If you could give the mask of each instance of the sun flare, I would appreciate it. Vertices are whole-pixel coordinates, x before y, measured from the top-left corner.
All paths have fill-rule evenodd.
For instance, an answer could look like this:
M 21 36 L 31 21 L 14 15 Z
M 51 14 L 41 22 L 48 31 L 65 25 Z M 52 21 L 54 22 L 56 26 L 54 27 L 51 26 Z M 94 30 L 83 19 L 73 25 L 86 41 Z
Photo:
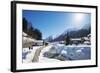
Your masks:
M 74 23 L 75 27 L 80 28 L 81 28 L 83 20 L 84 20 L 84 14 L 80 13 L 78 13 L 74 15 L 75 25 Z
M 78 13 L 76 14 L 75 15 L 75 20 L 78 24 L 79 23 L 84 19 L 84 14 Z

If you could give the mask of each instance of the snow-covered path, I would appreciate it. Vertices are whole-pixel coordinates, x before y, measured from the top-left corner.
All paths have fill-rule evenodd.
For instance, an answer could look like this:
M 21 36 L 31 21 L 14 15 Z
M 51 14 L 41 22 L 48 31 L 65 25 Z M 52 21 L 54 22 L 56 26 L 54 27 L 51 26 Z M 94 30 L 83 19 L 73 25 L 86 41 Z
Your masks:
M 23 48 L 23 54 L 24 60 L 23 58 L 23 63 L 28 63 L 32 62 L 32 60 L 34 56 L 37 49 L 43 47 L 41 46 L 36 46 L 34 47 L 32 48 L 34 49 L 29 50 L 29 48 Z M 24 53 L 27 53 L 25 56 Z
M 34 56 L 32 60 L 32 62 L 38 62 L 39 60 L 39 56 L 42 50 L 43 49 L 47 46 L 44 46 L 39 48 L 35 51 Z
M 69 45 L 65 46 L 67 45 L 57 44 L 49 44 L 46 46 L 33 46 L 33 48 L 31 52 L 26 55 L 26 59 L 22 60 L 25 62 L 23 63 L 39 62 L 57 62 L 61 61 L 74 60 L 86 60 L 91 58 L 91 46 L 89 45 L 80 45 L 82 44 L 78 45 Z M 29 52 L 28 49 L 27 52 Z

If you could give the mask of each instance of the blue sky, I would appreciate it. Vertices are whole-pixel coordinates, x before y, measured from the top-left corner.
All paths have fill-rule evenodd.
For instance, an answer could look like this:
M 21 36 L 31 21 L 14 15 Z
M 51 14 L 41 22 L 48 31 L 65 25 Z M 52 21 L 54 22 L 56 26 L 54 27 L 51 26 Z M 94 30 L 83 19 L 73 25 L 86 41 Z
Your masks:
M 87 13 L 80 13 L 66 12 L 61 12 L 47 11 L 42 11 L 28 10 L 23 10 L 23 14 L 22 16 L 27 19 L 28 22 L 33 24 L 31 25 L 35 28 L 39 29 L 42 33 L 43 39 L 44 39 L 50 36 L 56 37 L 57 36 L 64 32 L 66 30 L 76 30 L 80 29 L 84 26 L 87 25 L 85 26 L 89 26 L 91 23 L 91 14 Z

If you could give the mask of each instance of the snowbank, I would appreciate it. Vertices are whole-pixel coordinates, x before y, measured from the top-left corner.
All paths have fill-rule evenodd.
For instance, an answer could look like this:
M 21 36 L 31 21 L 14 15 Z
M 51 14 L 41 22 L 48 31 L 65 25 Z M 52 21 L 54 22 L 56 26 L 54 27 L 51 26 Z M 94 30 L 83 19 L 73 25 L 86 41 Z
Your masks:
M 39 62 L 56 62 L 61 61 L 56 59 L 45 57 L 44 58 L 44 53 L 50 51 L 51 47 L 53 47 L 53 45 L 49 45 L 43 49 L 40 54 L 39 58 Z
M 29 48 L 23 48 L 23 53 L 29 52 L 26 56 L 26 57 L 27 58 L 23 59 L 23 63 L 31 63 L 36 51 L 38 48 L 43 47 L 41 46 L 37 46 L 33 47 L 33 49 L 29 50 Z

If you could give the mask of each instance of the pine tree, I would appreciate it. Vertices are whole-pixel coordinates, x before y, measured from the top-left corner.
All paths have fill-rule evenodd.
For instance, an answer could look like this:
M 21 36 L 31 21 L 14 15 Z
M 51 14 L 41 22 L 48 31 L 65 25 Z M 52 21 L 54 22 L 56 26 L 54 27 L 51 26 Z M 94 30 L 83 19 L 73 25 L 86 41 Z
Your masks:
M 70 38 L 68 33 L 67 31 L 67 36 L 65 38 L 66 45 L 69 45 L 70 43 Z

